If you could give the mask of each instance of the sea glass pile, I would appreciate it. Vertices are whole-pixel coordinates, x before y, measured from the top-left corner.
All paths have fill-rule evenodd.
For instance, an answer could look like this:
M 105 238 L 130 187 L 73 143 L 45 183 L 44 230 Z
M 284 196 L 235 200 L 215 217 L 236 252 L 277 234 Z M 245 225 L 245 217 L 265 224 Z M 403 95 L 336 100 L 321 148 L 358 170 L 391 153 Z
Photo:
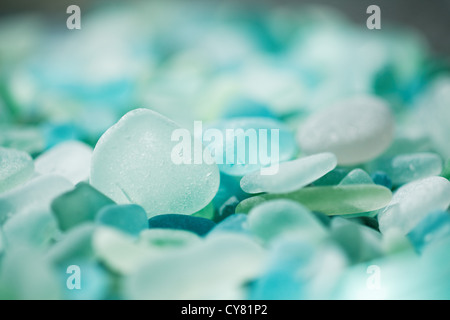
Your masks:
M 0 299 L 450 299 L 450 70 L 428 45 L 421 33 L 387 23 L 378 31 L 348 21 L 342 14 L 323 7 L 267 6 L 249 7 L 232 3 L 164 1 L 105 5 L 82 13 L 82 30 L 70 30 L 44 17 L 23 15 L 0 20 L 0 267 Z M 194 136 L 194 121 L 202 121 L 203 128 L 225 133 L 229 129 L 278 130 L 276 171 L 264 175 L 265 164 L 238 159 L 235 163 L 217 163 L 218 157 L 233 151 L 225 145 L 215 155 L 202 137 Z M 199 146 L 204 162 L 174 163 L 172 132 L 184 128 L 192 132 L 190 146 Z M 242 149 L 250 158 L 258 149 L 248 145 Z

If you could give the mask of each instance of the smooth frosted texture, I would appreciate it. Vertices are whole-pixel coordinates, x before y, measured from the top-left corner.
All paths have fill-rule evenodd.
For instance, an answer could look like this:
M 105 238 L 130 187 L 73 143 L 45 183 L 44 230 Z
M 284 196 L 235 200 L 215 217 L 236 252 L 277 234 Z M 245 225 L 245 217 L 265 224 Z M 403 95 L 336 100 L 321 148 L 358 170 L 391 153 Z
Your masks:
M 312 114 L 300 127 L 298 133 L 298 140 L 301 150 L 307 153 L 311 154 L 323 152 L 331 152 L 335 154 L 340 165 L 350 165 L 362 163 L 375 158 L 388 148 L 392 141 L 394 130 L 394 121 L 393 116 L 389 107 L 383 100 L 372 96 L 358 96 L 338 103 L 317 113 Z
M 172 149 L 178 142 L 170 141 L 173 131 L 180 128 L 177 124 L 155 112 L 147 109 L 137 109 L 129 112 L 103 134 L 96 146 L 92 157 L 91 176 L 90 180 L 92 185 L 119 204 L 126 204 L 133 203 L 141 205 L 146 211 L 149 217 L 158 214 L 172 213 L 191 214 L 203 208 L 211 201 L 218 189 L 219 183 L 219 171 L 216 164 L 175 164 L 171 158 Z
M 59 195 L 73 188 L 73 185 L 67 180 L 59 176 L 51 175 L 47 175 L 34 178 L 24 185 L 4 193 L 0 195 L 0 224 L 8 217 L 14 214 L 19 213 L 45 211 L 49 211 L 52 200 Z
M 317 240 L 325 237 L 326 233 L 324 227 L 310 211 L 298 203 L 290 200 L 279 199 L 265 202 L 251 209 L 248 215 L 248 223 L 250 231 L 264 240 L 269 241 L 279 236 L 293 233 L 306 238 Z
M 284 193 L 297 190 L 307 185 L 316 180 L 335 168 L 337 161 L 336 157 L 331 153 L 322 153 L 286 162 L 280 163 L 278 169 L 274 175 L 263 175 L 260 170 L 245 175 L 241 180 L 240 185 L 243 191 L 250 193 L 258 193 L 262 192 L 275 193 Z
M 90 167 L 92 152 L 92 148 L 84 143 L 77 141 L 68 141 L 59 144 L 45 152 L 36 158 L 35 163 L 36 172 L 43 174 L 53 174 L 60 175 L 72 182 L 74 184 L 83 181 L 88 181 L 89 177 Z
M 404 154 L 385 159 L 380 159 L 375 165 L 377 170 L 380 170 L 386 173 L 390 178 L 395 186 L 431 176 L 439 175 L 442 171 L 442 161 L 439 155 L 432 153 L 415 153 L 413 154 Z
M 384 187 L 376 185 L 344 185 L 342 186 L 332 186 L 310 187 L 304 188 L 294 192 L 283 194 L 265 194 L 258 196 L 252 197 L 242 201 L 236 208 L 236 213 L 248 213 L 253 206 L 265 201 L 275 199 L 289 199 L 298 202 L 308 208 L 309 210 L 321 212 L 330 215 L 363 213 L 383 208 L 390 203 L 392 195 L 390 190 Z
M 421 220 L 427 215 L 434 211 L 447 209 L 450 204 L 450 183 L 446 178 L 435 176 L 414 181 L 402 186 L 395 192 L 391 201 L 387 207 L 383 211 L 379 213 L 378 218 L 380 231 L 384 233 L 393 228 L 397 228 L 406 234 Z
M 0 193 L 11 189 L 19 185 L 29 179 L 32 175 L 34 171 L 34 167 L 32 159 L 29 154 L 23 151 L 12 149 L 0 147 Z
M 205 141 L 205 145 L 216 151 L 214 156 L 221 172 L 235 176 L 241 176 L 259 169 L 264 166 L 282 161 L 286 161 L 292 159 L 297 151 L 295 139 L 293 135 L 285 124 L 277 120 L 263 117 L 238 118 L 226 119 L 213 124 L 206 129 L 218 129 L 223 137 L 223 141 Z M 274 141 L 278 147 L 278 155 L 271 149 L 272 143 L 272 129 L 278 130 L 279 139 Z M 227 139 L 227 131 L 237 134 L 235 139 Z M 270 159 L 269 163 L 263 163 L 265 158 Z M 239 144 L 238 141 L 245 139 L 245 143 Z M 267 140 L 261 139 L 261 135 L 268 138 Z M 248 136 L 253 138 L 245 138 L 247 132 Z M 249 133 L 251 132 L 256 134 L 254 136 Z M 252 156 L 257 161 L 252 161 Z M 213 143 L 213 147 L 209 144 Z
M 408 233 L 408 237 L 411 241 L 417 251 L 421 252 L 426 246 L 432 243 L 450 237 L 450 212 L 439 210 L 429 214 L 423 219 Z

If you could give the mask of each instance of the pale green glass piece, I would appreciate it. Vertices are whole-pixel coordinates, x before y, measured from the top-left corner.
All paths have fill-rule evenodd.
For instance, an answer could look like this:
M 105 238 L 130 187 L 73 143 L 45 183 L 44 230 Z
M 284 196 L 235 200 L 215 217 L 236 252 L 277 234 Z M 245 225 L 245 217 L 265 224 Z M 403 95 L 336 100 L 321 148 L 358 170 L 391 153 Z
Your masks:
M 432 153 L 415 153 L 411 154 L 405 154 L 399 155 L 386 159 L 381 159 L 374 164 L 377 170 L 380 170 L 386 173 L 392 181 L 393 185 L 399 185 L 431 176 L 439 175 L 442 171 L 442 160 L 439 155 Z
M 53 242 L 60 234 L 55 217 L 49 212 L 43 211 L 33 212 L 15 214 L 4 223 L 3 228 L 5 240 L 9 246 L 25 245 L 30 247 L 42 248 L 46 248 L 53 244 Z
M 153 258 L 161 252 L 150 251 L 147 246 L 137 243 L 137 240 L 132 236 L 113 228 L 102 226 L 103 227 L 98 227 L 93 236 L 92 245 L 96 256 L 111 270 L 120 274 L 127 274 L 135 270 L 146 261 Z
M 281 163 L 274 167 L 274 174 L 264 174 L 264 171 L 259 170 L 248 174 L 241 179 L 240 184 L 242 190 L 248 193 L 259 193 L 263 192 L 274 193 L 284 193 L 297 190 L 313 182 L 335 168 L 337 161 L 336 157 L 331 153 L 321 153 L 290 161 Z M 269 167 L 263 170 L 270 170 Z
M 207 239 L 198 245 L 194 245 L 182 250 L 150 259 L 127 276 L 124 280 L 124 294 L 127 299 L 148 299 L 152 300 L 171 299 L 241 299 L 245 297 L 243 289 L 246 283 L 260 274 L 265 255 L 263 248 L 247 236 L 229 233 L 224 233 Z
M 11 189 L 23 183 L 29 179 L 34 172 L 34 167 L 32 159 L 29 154 L 23 151 L 12 149 L 0 147 L 0 193 L 4 192 Z
M 339 184 L 340 185 L 362 184 L 374 184 L 373 180 L 371 178 L 367 172 L 361 169 L 357 168 L 348 173 L 341 181 Z
M 68 181 L 60 176 L 50 175 L 46 175 L 44 176 L 36 177 L 24 185 L 4 193 L 0 195 L 0 224 L 7 218 L 17 213 L 45 211 L 50 211 L 50 205 L 52 200 L 59 195 L 73 188 L 73 185 Z
M 0 300 L 53 300 L 62 298 L 61 283 L 56 271 L 49 260 L 39 252 L 27 247 L 22 246 L 15 249 L 9 250 L 3 255 L 0 271 Z
M 45 140 L 42 131 L 37 127 L 13 127 L 5 126 L 0 129 L 2 134 L 0 136 L 0 146 L 11 148 L 19 150 L 26 152 L 30 154 L 38 153 L 43 151 L 45 147 Z
M 394 228 L 401 230 L 406 235 L 414 226 L 428 214 L 438 210 L 446 210 L 450 204 L 450 182 L 445 178 L 438 176 L 430 177 L 414 181 L 404 185 L 395 191 L 391 201 L 387 207 L 378 214 L 379 229 L 382 233 L 386 233 L 389 229 Z
M 75 227 L 66 233 L 62 234 L 60 238 L 56 241 L 54 245 L 50 247 L 46 254 L 48 258 L 54 263 L 61 266 L 69 265 L 75 261 L 80 260 L 91 260 L 95 259 L 94 252 L 92 245 L 93 234 L 95 229 L 95 224 L 91 222 L 87 222 Z
M 249 198 L 241 202 L 236 208 L 236 212 L 243 213 L 248 213 L 253 206 L 265 201 L 275 199 L 289 199 L 300 203 L 312 211 L 318 211 L 330 215 L 340 215 L 362 213 L 380 209 L 389 204 L 392 194 L 390 190 L 382 186 L 364 184 L 366 185 L 319 186 L 321 187 L 309 187 L 301 189 L 291 193 L 279 194 L 265 194 Z
M 35 160 L 35 164 L 36 172 L 42 174 L 53 174 L 60 175 L 72 182 L 74 185 L 82 181 L 86 181 L 89 179 L 90 165 L 92 152 L 92 148 L 86 144 L 78 141 L 68 141 L 59 144 L 38 156 Z
M 146 211 L 149 217 L 158 214 L 178 213 L 183 214 L 191 214 L 200 210 L 210 202 L 218 190 L 220 177 L 218 167 L 210 157 L 200 164 L 176 164 L 172 158 L 172 152 L 179 141 L 171 141 L 172 135 L 180 127 L 170 120 L 153 111 L 146 109 L 137 109 L 129 112 L 103 134 L 93 151 L 90 181 L 92 185 L 119 204 L 135 203 L 141 205 Z M 208 165 L 206 160 L 211 161 Z
M 324 227 L 310 211 L 300 204 L 290 200 L 278 199 L 265 202 L 251 209 L 248 215 L 248 225 L 251 232 L 266 241 L 272 240 L 280 236 L 288 234 L 297 234 L 306 238 L 316 240 L 324 238 L 327 233 Z
M 358 96 L 337 103 L 329 108 L 325 109 L 313 114 L 303 123 L 299 126 L 298 139 L 301 150 L 308 154 L 323 152 L 331 152 L 335 154 L 338 160 L 338 165 L 350 165 L 362 163 L 375 158 L 388 148 L 392 141 L 394 132 L 394 120 L 393 115 L 389 107 L 384 100 L 371 96 Z

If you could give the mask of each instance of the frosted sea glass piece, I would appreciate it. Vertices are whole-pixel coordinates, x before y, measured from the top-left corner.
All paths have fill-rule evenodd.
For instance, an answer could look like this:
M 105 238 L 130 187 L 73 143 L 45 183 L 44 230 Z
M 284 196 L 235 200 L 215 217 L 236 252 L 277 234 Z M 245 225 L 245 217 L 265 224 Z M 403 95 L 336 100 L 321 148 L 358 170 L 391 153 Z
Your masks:
M 44 176 L 40 176 L 33 179 L 18 188 L 11 190 L 0 195 L 0 224 L 7 218 L 17 213 L 45 211 L 49 211 L 52 200 L 61 194 L 73 188 L 73 186 L 67 179 L 54 175 L 46 175 Z
M 374 165 L 376 169 L 385 172 L 390 178 L 395 186 L 431 176 L 439 175 L 442 171 L 442 161 L 439 155 L 434 153 L 427 153 L 422 153 L 402 154 L 390 158 L 377 160 Z
M 242 190 L 248 193 L 259 193 L 263 192 L 274 193 L 284 193 L 297 190 L 307 185 L 316 180 L 335 168 L 337 161 L 335 156 L 331 153 L 321 153 L 278 164 L 277 169 L 274 174 L 266 175 L 260 170 L 247 174 L 242 178 L 240 183 Z
M 383 234 L 392 228 L 397 228 L 406 234 L 413 228 L 424 218 L 429 214 L 437 210 L 446 210 L 450 204 L 450 182 L 445 178 L 437 176 L 430 177 L 414 181 L 404 185 L 396 190 L 389 205 L 382 211 L 378 214 L 379 228 Z
M 157 214 L 177 213 L 182 214 L 191 214 L 198 211 L 207 205 L 213 198 L 219 187 L 219 170 L 212 161 L 210 165 L 205 161 L 200 164 L 176 164 L 171 156 L 173 150 L 179 142 L 170 140 L 174 131 L 181 128 L 174 122 L 155 112 L 147 109 L 136 109 L 129 112 L 105 132 L 99 140 L 93 152 L 90 179 L 92 185 L 119 204 L 125 204 L 134 203 L 142 206 L 150 217 Z
M 116 228 L 124 232 L 137 236 L 143 230 L 148 229 L 148 224 L 147 215 L 144 209 L 137 205 L 131 204 L 129 205 L 108 205 L 103 207 L 99 210 L 95 216 L 95 221 L 99 224 L 108 226 Z
M 330 107 L 313 114 L 300 126 L 298 133 L 298 140 L 300 148 L 306 153 L 311 154 L 323 152 L 331 152 L 335 154 L 338 160 L 338 165 L 352 165 L 362 163 L 375 158 L 388 148 L 392 141 L 394 130 L 394 121 L 392 113 L 386 102 L 373 96 L 358 96 L 340 102 Z
M 289 199 L 300 203 L 310 210 L 324 213 L 328 215 L 338 215 L 363 213 L 380 209 L 388 205 L 391 199 L 392 195 L 390 190 L 382 186 L 365 184 L 365 185 L 324 186 L 303 188 L 294 192 L 282 194 L 265 194 L 249 198 L 242 201 L 236 208 L 236 213 L 247 213 L 256 205 L 268 200 L 277 199 Z
M 0 147 L 0 193 L 11 189 L 23 183 L 29 179 L 32 175 L 34 171 L 34 167 L 32 158 L 29 154 L 23 151 L 7 148 Z
M 55 174 L 63 176 L 74 184 L 83 181 L 88 181 L 89 177 L 91 157 L 92 155 L 92 148 L 86 144 L 78 141 L 68 141 L 59 144 L 38 156 L 35 160 L 35 164 L 36 172 L 42 174 Z

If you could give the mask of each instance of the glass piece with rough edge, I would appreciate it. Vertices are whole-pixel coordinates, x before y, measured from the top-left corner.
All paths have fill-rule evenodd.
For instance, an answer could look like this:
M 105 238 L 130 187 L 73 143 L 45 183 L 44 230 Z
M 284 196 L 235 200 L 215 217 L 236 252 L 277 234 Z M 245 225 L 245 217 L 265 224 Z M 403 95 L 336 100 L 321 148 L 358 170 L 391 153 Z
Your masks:
M 376 185 L 346 185 L 342 186 L 329 186 L 309 187 L 301 189 L 291 193 L 281 194 L 265 194 L 249 198 L 241 202 L 236 208 L 236 212 L 243 213 L 247 213 L 256 205 L 267 200 L 278 199 L 289 199 L 298 202 L 306 207 L 310 210 L 324 213 L 328 215 L 343 215 L 363 213 L 380 209 L 388 205 L 392 197 L 391 191 L 384 187 Z
M 259 193 L 263 192 L 274 193 L 284 193 L 297 190 L 313 182 L 335 168 L 337 161 L 335 156 L 331 153 L 322 153 L 284 162 L 278 164 L 274 174 L 266 175 L 259 170 L 248 174 L 242 178 L 240 183 L 242 190 L 248 193 Z

